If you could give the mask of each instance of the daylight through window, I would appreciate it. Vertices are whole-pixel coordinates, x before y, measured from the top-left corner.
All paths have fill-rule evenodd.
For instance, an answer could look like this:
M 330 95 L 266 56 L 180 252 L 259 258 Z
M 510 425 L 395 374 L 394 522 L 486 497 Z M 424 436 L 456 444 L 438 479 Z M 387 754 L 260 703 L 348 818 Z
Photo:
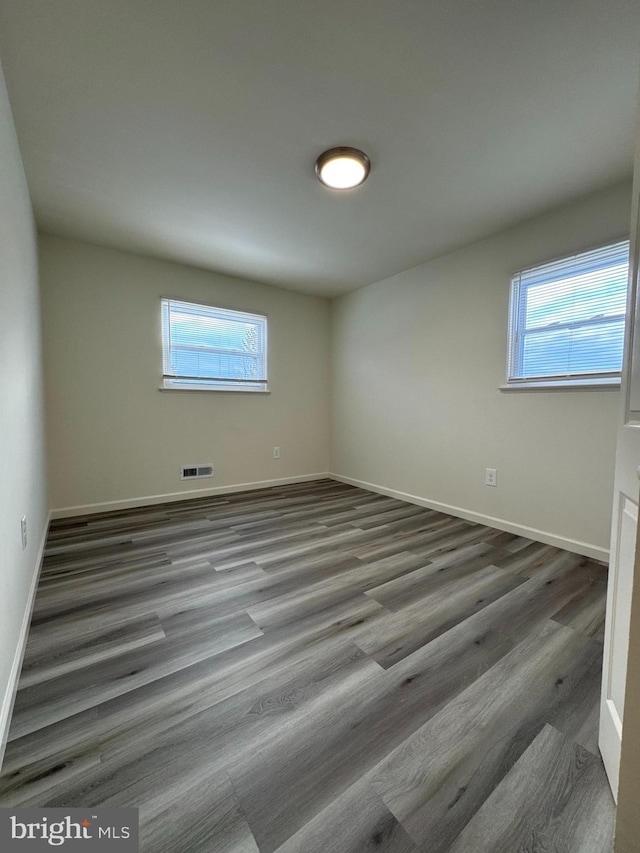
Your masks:
M 627 289 L 629 241 L 618 243 L 520 271 L 512 278 L 510 311 L 508 381 L 512 385 L 537 383 L 578 384 L 592 381 L 619 382 L 622 361 Z
M 267 320 L 265 316 L 162 298 L 163 382 L 163 388 L 190 390 L 267 391 Z

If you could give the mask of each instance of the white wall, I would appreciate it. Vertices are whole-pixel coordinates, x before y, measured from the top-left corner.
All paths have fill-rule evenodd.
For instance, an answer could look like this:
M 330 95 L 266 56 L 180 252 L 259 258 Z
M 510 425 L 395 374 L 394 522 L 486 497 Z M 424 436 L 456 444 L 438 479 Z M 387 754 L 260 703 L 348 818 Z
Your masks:
M 37 246 L 30 202 L 3 77 L 0 71 L 0 466 L 0 702 L 0 757 L 6 736 L 15 685 L 19 672 L 33 589 L 38 573 L 41 546 L 45 535 L 48 515 L 43 426 L 39 307 L 37 275 Z M 28 518 L 28 549 L 22 550 L 20 520 L 23 515 Z
M 198 490 L 325 473 L 328 469 L 329 389 L 329 303 L 322 299 L 193 268 L 43 234 L 40 241 L 40 260 L 52 506 L 57 510 L 113 502 L 125 504 L 182 492 L 186 498 Z M 160 391 L 161 363 L 160 296 L 169 296 L 268 315 L 269 326 L 269 393 Z M 215 479 L 180 481 L 179 465 L 211 462 L 215 465 Z M 272 459 L 272 446 L 281 447 L 281 459 Z
M 415 496 L 434 506 L 508 529 L 533 528 L 531 536 L 583 552 L 606 557 L 609 540 L 619 390 L 500 393 L 499 386 L 505 382 L 507 325 L 510 276 L 517 269 L 629 235 L 630 185 L 625 184 L 565 207 L 389 279 L 334 300 L 333 306 L 333 398 L 332 471 L 343 477 Z M 484 467 L 498 468 L 498 488 L 484 486 Z

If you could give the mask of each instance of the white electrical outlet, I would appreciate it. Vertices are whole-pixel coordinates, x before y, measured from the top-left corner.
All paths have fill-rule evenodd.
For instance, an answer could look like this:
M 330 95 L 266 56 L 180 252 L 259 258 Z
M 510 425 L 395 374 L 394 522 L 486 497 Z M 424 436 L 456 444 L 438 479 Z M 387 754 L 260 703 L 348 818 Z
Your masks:
M 25 515 L 21 519 L 21 528 L 22 550 L 24 550 L 27 548 L 27 519 Z
M 485 485 L 495 487 L 497 486 L 497 469 L 493 468 L 485 468 Z
M 273 459 L 279 459 L 280 457 L 280 447 L 273 447 Z

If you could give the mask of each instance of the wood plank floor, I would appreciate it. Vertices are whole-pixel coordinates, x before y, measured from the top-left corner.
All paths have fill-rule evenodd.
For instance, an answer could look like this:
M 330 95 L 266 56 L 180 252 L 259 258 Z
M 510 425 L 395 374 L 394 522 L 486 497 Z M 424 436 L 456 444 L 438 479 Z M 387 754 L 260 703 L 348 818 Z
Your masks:
M 0 805 L 139 807 L 143 851 L 161 853 L 361 853 L 367 851 L 446 853 L 610 853 L 615 810 L 596 748 L 607 568 L 596 561 L 336 482 L 327 480 L 52 522 L 0 784 Z

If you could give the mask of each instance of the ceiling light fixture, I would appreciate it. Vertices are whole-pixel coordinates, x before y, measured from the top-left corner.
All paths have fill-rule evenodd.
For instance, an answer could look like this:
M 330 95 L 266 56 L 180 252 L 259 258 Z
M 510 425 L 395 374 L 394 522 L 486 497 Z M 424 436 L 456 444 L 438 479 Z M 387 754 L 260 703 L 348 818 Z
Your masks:
M 326 151 L 318 157 L 315 166 L 315 172 L 319 181 L 328 188 L 340 190 L 352 189 L 362 184 L 366 179 L 370 170 L 370 161 L 367 155 L 359 149 L 341 146 L 333 148 Z

